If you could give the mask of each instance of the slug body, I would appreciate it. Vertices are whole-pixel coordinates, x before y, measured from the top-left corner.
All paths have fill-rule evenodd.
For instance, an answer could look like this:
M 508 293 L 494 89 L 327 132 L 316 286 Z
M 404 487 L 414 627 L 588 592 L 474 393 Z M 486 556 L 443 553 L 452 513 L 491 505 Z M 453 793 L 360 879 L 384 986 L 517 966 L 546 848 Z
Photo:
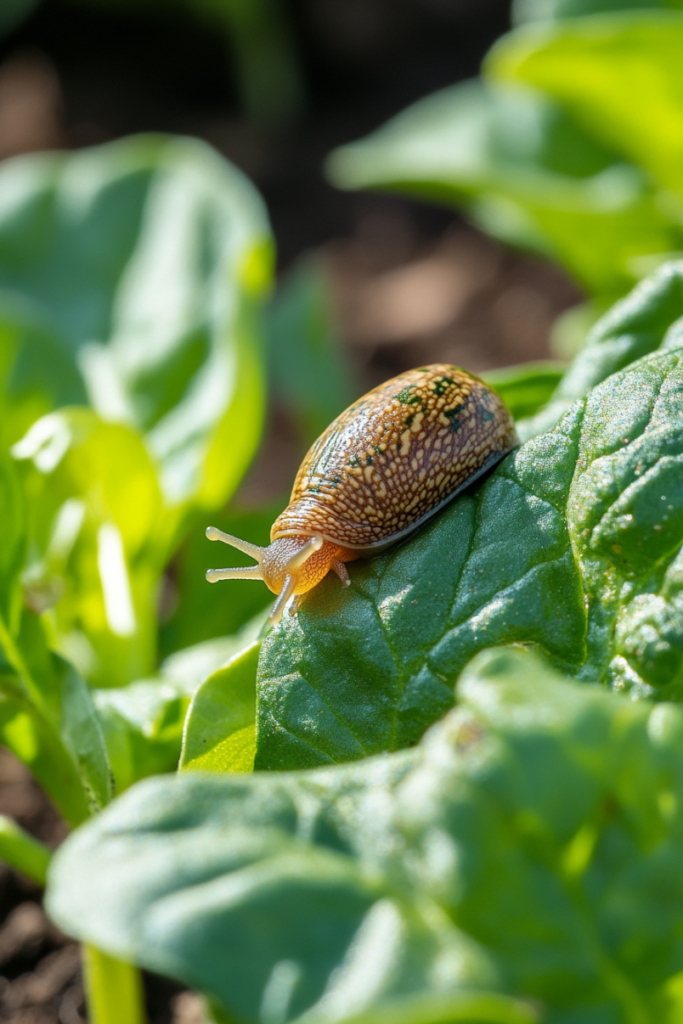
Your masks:
M 497 393 L 478 378 L 448 364 L 437 364 L 403 373 L 365 395 L 334 420 L 306 454 L 295 481 L 289 505 L 273 523 L 270 546 L 264 549 L 238 540 L 209 526 L 208 539 L 222 540 L 254 557 L 258 565 L 243 569 L 209 570 L 206 578 L 211 582 L 227 578 L 261 578 L 278 597 L 270 619 L 277 622 L 288 599 L 311 589 L 332 569 L 346 586 L 350 582 L 344 563 L 380 551 L 413 532 L 483 472 L 519 444 L 512 417 Z

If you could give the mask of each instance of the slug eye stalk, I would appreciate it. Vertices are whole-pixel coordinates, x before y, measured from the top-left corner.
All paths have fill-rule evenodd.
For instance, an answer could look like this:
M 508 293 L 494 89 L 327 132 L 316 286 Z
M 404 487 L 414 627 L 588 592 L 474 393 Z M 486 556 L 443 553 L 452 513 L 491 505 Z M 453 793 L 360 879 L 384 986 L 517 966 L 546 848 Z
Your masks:
M 262 562 L 267 549 L 240 539 L 224 532 L 214 527 L 210 526 L 206 528 L 206 537 L 211 541 L 220 541 L 248 555 L 256 560 L 260 565 Z
M 319 536 L 295 538 L 277 538 L 266 549 L 232 536 L 214 527 L 207 527 L 206 534 L 208 539 L 225 543 L 254 558 L 258 564 L 254 566 L 207 570 L 206 579 L 211 583 L 229 579 L 261 579 L 278 597 L 270 617 L 272 623 L 277 623 L 288 600 L 301 589 L 302 570 L 310 558 L 324 546 L 323 538 Z

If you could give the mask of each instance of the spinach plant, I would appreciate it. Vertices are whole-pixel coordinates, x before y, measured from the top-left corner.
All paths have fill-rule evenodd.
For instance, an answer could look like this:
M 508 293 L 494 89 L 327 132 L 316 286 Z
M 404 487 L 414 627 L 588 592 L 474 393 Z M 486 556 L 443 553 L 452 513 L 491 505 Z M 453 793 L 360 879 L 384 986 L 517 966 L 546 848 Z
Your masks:
M 683 713 L 677 708 L 683 675 L 683 624 L 679 600 L 683 543 L 683 350 L 678 343 L 683 306 L 682 270 L 676 263 L 657 273 L 605 317 L 548 402 L 526 426 L 528 440 L 489 476 L 398 549 L 351 566 L 349 591 L 327 581 L 263 640 L 255 639 L 202 683 L 191 698 L 179 776 L 143 782 L 74 834 L 57 854 L 48 885 L 48 908 L 62 928 L 109 954 L 173 976 L 205 993 L 214 1021 L 381 1024 L 433 1024 L 457 1021 L 645 1024 L 677 1021 L 683 1009 L 680 883 Z M 512 378 L 526 412 L 535 410 L 530 395 L 548 395 L 547 367 Z
M 270 230 L 260 198 L 243 176 L 206 146 L 192 140 L 142 136 L 73 155 L 43 154 L 6 161 L 0 170 L 0 469 L 0 740 L 26 763 L 67 822 L 74 828 L 140 777 L 177 767 L 185 715 L 193 688 L 240 643 L 196 636 L 182 625 L 184 609 L 177 609 L 175 640 L 191 636 L 186 651 L 171 642 L 159 669 L 157 607 L 168 561 L 210 510 L 222 507 L 238 485 L 257 447 L 263 416 L 265 381 L 261 312 L 271 268 Z M 91 1018 L 96 1023 L 143 1020 L 139 978 L 133 969 L 89 948 L 85 960 Z M 49 855 L 9 823 L 0 836 L 0 855 L 38 879 Z
M 501 240 L 548 255 L 561 263 L 587 291 L 599 313 L 664 260 L 683 249 L 680 140 L 683 108 L 678 59 L 683 38 L 683 14 L 678 3 L 630 2 L 623 0 L 530 0 L 516 6 L 520 21 L 531 20 L 501 38 L 485 60 L 483 79 L 454 86 L 417 102 L 370 136 L 333 152 L 328 164 L 331 181 L 345 188 L 390 188 L 465 208 L 474 221 Z
M 206 994 L 214 1021 L 262 1024 L 433 1024 L 476 1020 L 499 1024 L 675 1024 L 683 1013 L 680 862 L 682 786 L 683 578 L 683 270 L 670 262 L 598 322 L 567 373 L 544 363 L 497 376 L 518 421 L 524 444 L 416 535 L 377 558 L 351 564 L 349 590 L 328 579 L 264 639 L 264 595 L 244 598 L 241 583 L 219 595 L 203 583 L 202 533 L 208 513 L 260 542 L 273 516 L 224 508 L 257 447 L 265 388 L 262 307 L 270 266 L 270 235 L 261 201 L 244 179 L 205 147 L 186 140 L 142 137 L 84 153 L 21 158 L 0 168 L 0 522 L 0 740 L 27 764 L 74 831 L 55 858 L 9 821 L 0 822 L 0 857 L 48 886 L 48 909 L 62 928 L 82 941 L 92 1023 L 144 1022 L 139 966 L 167 973 Z M 297 271 L 268 315 L 270 374 L 282 399 L 300 408 L 303 439 L 351 389 L 326 321 L 319 273 L 310 265 Z M 335 380 L 303 404 L 296 362 Z M 161 629 L 156 608 L 160 592 L 170 606 Z
M 457 683 L 458 705 L 415 748 L 355 764 L 297 772 L 241 776 L 193 774 L 144 782 L 74 835 L 58 852 L 51 874 L 47 908 L 65 930 L 209 993 L 217 1021 L 352 1022 L 359 1024 L 478 1021 L 500 1024 L 546 1022 L 672 1022 L 680 1019 L 683 948 L 680 937 L 683 773 L 683 711 L 671 705 L 637 702 L 563 680 L 526 651 L 489 651 L 479 656 Z

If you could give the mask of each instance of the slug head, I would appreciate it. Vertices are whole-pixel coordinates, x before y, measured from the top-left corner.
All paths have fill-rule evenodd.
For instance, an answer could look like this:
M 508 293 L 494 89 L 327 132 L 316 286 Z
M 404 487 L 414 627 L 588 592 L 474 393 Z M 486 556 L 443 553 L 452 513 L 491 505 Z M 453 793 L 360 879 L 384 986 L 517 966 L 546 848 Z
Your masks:
M 305 593 L 323 579 L 338 556 L 339 546 L 318 536 L 288 536 L 275 538 L 268 547 L 261 547 L 241 540 L 212 527 L 208 527 L 205 534 L 209 540 L 219 540 L 256 559 L 257 565 L 241 568 L 211 569 L 206 572 L 206 579 L 211 583 L 226 579 L 261 579 L 274 594 L 279 595 L 270 617 L 271 622 L 275 623 L 280 620 L 283 608 L 291 596 Z

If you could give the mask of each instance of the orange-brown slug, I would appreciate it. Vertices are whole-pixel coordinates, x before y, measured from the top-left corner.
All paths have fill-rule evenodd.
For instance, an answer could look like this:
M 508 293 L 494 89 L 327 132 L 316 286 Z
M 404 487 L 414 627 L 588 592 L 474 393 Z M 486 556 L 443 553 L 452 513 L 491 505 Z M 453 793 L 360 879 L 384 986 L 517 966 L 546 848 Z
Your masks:
M 277 597 L 270 619 L 277 623 L 288 600 L 314 588 L 332 569 L 346 587 L 350 581 L 344 563 L 379 552 L 413 532 L 502 457 L 519 444 L 512 417 L 498 394 L 481 380 L 459 368 L 445 364 L 436 364 L 403 373 L 366 394 L 335 419 L 309 450 L 297 474 L 289 504 L 271 528 L 271 543 L 266 549 L 240 540 L 210 526 L 205 533 L 210 540 L 220 540 L 256 559 L 256 566 L 211 570 L 205 575 L 209 583 L 224 579 L 261 579 Z

